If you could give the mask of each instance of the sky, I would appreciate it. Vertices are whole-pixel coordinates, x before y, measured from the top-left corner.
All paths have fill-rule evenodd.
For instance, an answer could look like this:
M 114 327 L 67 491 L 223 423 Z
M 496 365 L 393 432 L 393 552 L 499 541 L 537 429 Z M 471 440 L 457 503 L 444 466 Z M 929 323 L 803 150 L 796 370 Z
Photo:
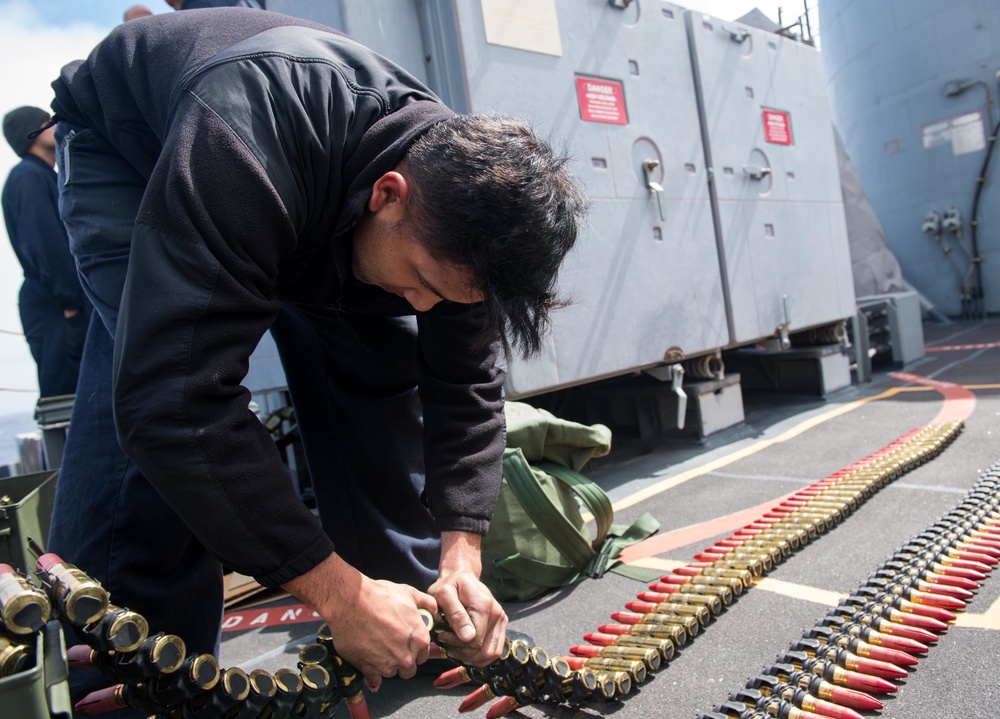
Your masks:
M 50 84 L 65 63 L 86 57 L 95 44 L 121 21 L 125 10 L 136 2 L 129 0 L 0 0 L 0 116 L 19 106 L 32 105 L 48 109 L 51 98 Z M 36 369 L 23 338 L 17 308 L 17 293 L 23 276 L 10 246 L 4 227 L 0 226 L 0 377 L 0 415 L 32 412 L 37 398 Z M 802 12 L 803 0 L 691 0 L 677 4 L 728 20 L 736 19 L 757 6 L 777 22 L 777 7 L 783 7 L 785 23 L 789 23 Z M 0 143 L 0 179 L 4 179 L 18 159 L 5 141 Z M 155 13 L 173 12 L 164 0 L 147 0 L 143 4 Z

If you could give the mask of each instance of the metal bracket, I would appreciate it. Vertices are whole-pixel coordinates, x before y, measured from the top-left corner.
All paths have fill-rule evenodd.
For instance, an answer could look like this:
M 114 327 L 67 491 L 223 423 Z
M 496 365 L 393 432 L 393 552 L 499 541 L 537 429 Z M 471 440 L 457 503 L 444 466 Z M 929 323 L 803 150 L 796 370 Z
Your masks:
M 750 32 L 743 28 L 730 29 L 728 28 L 722 28 L 728 32 L 732 41 L 742 44 L 750 36 Z
M 787 295 L 782 295 L 782 305 L 784 317 L 784 322 L 776 327 L 776 331 L 779 337 L 780 346 L 782 350 L 788 350 L 791 346 L 789 331 L 791 322 Z
M 925 217 L 922 226 L 922 232 L 926 234 L 939 236 L 941 232 L 941 219 L 939 213 L 932 209 Z
M 683 429 L 685 425 L 687 401 L 687 396 L 682 386 L 684 374 L 684 367 L 680 364 L 670 365 L 671 375 L 671 386 L 672 392 L 677 396 L 677 408 L 676 425 L 678 429 Z
M 778 326 L 776 329 L 781 350 L 785 350 L 789 349 L 791 345 L 789 333 L 789 327 L 787 323 Z
M 660 184 L 653 179 L 653 173 L 660 164 L 658 160 L 652 159 L 646 159 L 643 163 L 643 169 L 646 185 L 649 190 L 655 194 L 661 221 L 666 221 L 665 211 L 663 205 L 662 200 L 664 189 Z
M 955 207 L 950 207 L 945 213 L 941 221 L 941 228 L 946 232 L 956 233 L 961 231 L 962 226 L 961 213 L 959 209 Z
M 609 5 L 619 8 L 623 9 L 627 9 L 633 0 L 609 0 Z
M 681 363 L 666 365 L 661 365 L 643 370 L 644 373 L 659 381 L 671 383 L 671 391 L 676 397 L 677 403 L 675 423 L 677 429 L 683 429 L 685 425 L 687 401 L 688 397 L 682 386 L 685 373 L 685 369 Z
M 748 175 L 752 180 L 762 180 L 766 177 L 771 174 L 772 171 L 770 167 L 766 166 L 744 166 L 743 170 L 744 174 Z

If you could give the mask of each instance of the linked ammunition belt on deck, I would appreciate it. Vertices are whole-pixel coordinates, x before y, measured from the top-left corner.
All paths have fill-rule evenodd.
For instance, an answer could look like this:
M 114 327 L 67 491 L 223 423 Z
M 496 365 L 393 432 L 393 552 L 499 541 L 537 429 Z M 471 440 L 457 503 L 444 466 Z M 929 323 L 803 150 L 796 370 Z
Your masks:
M 846 599 L 834 607 L 773 663 L 710 712 L 699 715 L 699 719 L 761 719 L 774 716 L 803 719 L 820 715 L 842 719 L 863 719 L 854 709 L 868 711 L 882 709 L 882 702 L 871 694 L 893 694 L 898 688 L 891 680 L 901 680 L 938 639 L 973 597 L 976 590 L 1000 558 L 1000 462 L 989 469 L 956 507 L 900 548 Z
M 571 647 L 567 656 L 549 656 L 542 648 L 512 643 L 504 657 L 484 669 L 463 666 L 442 674 L 435 683 L 442 689 L 473 681 L 482 685 L 462 701 L 459 711 L 469 711 L 496 699 L 486 716 L 495 719 L 523 705 L 619 701 L 626 698 L 672 658 L 677 648 L 694 639 L 732 602 L 788 555 L 836 526 L 880 488 L 940 453 L 958 434 L 964 424 L 955 421 L 913 431 L 870 456 L 790 496 L 754 522 L 696 555 L 694 561 L 673 571 L 611 616 L 616 621 L 584 636 L 588 644 Z M 1000 506 L 998 471 L 982 480 L 965 503 L 900 549 L 867 582 L 792 646 L 777 662 L 705 717 L 809 717 L 808 712 L 858 719 L 852 708 L 873 709 L 882 704 L 870 694 L 896 689 L 887 679 L 906 676 L 901 666 L 916 661 L 912 653 L 920 653 L 970 595 L 970 591 L 1000 555 L 1000 530 L 989 526 L 1000 514 L 975 513 L 977 506 Z

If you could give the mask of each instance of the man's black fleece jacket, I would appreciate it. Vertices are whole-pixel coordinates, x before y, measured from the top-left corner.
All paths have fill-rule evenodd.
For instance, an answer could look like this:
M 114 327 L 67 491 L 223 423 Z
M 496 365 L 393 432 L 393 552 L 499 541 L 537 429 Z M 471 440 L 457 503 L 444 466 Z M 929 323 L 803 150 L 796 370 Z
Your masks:
M 134 230 L 115 347 L 115 413 L 121 446 L 208 548 L 226 564 L 271 586 L 283 583 L 311 569 L 335 548 L 297 496 L 268 433 L 248 410 L 249 393 L 241 386 L 251 352 L 276 315 L 280 300 L 334 306 L 345 312 L 415 314 L 406 302 L 376 287 L 360 285 L 351 276 L 351 234 L 378 177 L 397 166 L 410 144 L 428 127 L 453 115 L 429 90 L 394 64 L 333 30 L 274 13 L 233 8 L 168 14 L 118 26 L 85 61 L 69 64 L 54 83 L 56 118 L 85 129 L 68 140 L 69 150 L 89 132 L 99 133 L 148 182 Z M 498 345 L 475 352 L 469 339 L 481 323 L 481 307 L 443 303 L 417 317 L 428 504 L 440 530 L 486 532 L 500 483 L 503 444 L 502 373 L 496 366 Z

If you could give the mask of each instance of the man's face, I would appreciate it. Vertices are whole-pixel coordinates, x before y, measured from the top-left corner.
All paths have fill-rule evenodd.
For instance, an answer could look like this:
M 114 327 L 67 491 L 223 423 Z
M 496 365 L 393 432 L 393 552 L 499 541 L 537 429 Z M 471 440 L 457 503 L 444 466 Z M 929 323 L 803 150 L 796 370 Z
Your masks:
M 41 132 L 34 140 L 33 147 L 37 147 L 44 150 L 54 152 L 55 148 L 55 135 L 56 127 L 52 126 Z M 48 120 L 40 126 L 41 127 L 48 123 Z
M 468 272 L 457 266 L 433 258 L 418 240 L 408 221 L 399 217 L 384 217 L 380 214 L 365 214 L 356 229 L 353 240 L 353 274 L 362 283 L 376 285 L 405 299 L 419 312 L 427 311 L 443 299 L 464 304 L 483 300 L 482 292 L 473 286 Z

